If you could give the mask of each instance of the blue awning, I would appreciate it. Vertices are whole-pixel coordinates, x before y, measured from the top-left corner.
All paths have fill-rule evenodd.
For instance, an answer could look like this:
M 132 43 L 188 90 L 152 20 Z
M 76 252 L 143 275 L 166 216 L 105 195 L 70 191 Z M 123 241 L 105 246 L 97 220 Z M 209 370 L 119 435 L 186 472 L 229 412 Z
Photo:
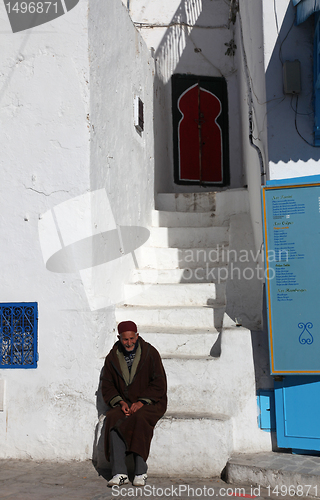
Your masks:
M 320 11 L 320 0 L 291 0 L 293 1 L 293 5 L 297 7 L 297 17 L 296 21 L 297 25 L 301 24 L 303 22 L 312 14 L 318 11 Z

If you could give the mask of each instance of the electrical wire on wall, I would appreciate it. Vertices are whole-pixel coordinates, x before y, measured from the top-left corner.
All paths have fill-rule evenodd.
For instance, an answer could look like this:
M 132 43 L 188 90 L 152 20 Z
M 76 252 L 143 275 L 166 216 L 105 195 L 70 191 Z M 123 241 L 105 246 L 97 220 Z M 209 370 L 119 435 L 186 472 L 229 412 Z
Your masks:
M 291 95 L 291 100 L 290 105 L 295 114 L 295 127 L 296 131 L 301 139 L 307 144 L 312 147 L 316 148 L 320 147 L 308 141 L 299 131 L 298 126 L 297 119 L 298 115 L 305 116 L 313 114 L 313 111 L 308 113 L 304 113 L 298 112 L 299 94 L 295 95 Z M 286 34 L 280 44 L 279 49 L 279 59 L 282 65 L 284 64 L 284 61 L 282 53 L 282 48 L 284 43 L 288 37 L 295 23 L 296 19 L 296 12 L 294 18 Z M 274 13 L 277 33 L 279 37 L 279 26 L 277 14 L 276 9 L 276 0 L 273 0 Z M 295 107 L 293 107 L 293 98 L 296 97 Z
M 249 70 L 245 48 L 244 43 L 243 29 L 241 15 L 239 8 L 238 16 L 239 14 L 240 36 L 241 42 L 243 55 L 244 65 L 247 83 L 248 93 L 248 100 L 249 110 L 248 114 L 249 120 L 249 141 L 251 146 L 256 150 L 258 157 L 260 166 L 261 180 L 261 185 L 264 185 L 266 180 L 266 174 L 264 164 L 263 156 L 260 148 L 254 143 L 254 139 L 255 139 L 253 135 L 254 127 L 253 115 L 254 111 L 253 90 L 251 86 L 251 78 Z
M 282 65 L 284 63 L 282 55 L 282 47 L 284 43 L 292 29 L 295 23 L 295 15 L 292 23 L 290 27 L 283 40 L 281 41 L 279 49 L 279 58 Z M 276 10 L 276 0 L 274 0 L 273 3 L 274 12 L 275 20 L 277 30 L 277 34 L 279 37 L 279 27 L 278 18 Z

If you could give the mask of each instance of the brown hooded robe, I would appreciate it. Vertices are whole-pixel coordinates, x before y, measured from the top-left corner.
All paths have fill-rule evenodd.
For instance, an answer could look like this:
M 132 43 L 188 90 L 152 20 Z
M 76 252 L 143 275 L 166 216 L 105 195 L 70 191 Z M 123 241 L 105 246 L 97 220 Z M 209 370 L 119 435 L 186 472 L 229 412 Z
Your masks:
M 115 344 L 110 352 L 106 357 L 101 382 L 102 394 L 105 402 L 109 404 L 112 399 L 118 395 L 130 405 L 142 399 L 151 400 L 153 404 L 146 404 L 132 415 L 126 417 L 119 406 L 110 409 L 106 415 L 105 438 L 105 451 L 107 460 L 110 460 L 110 442 L 109 435 L 111 430 L 115 429 L 126 443 L 126 451 L 136 453 L 146 461 L 148 457 L 154 427 L 160 418 L 164 415 L 167 405 L 167 391 L 166 376 L 159 353 L 153 346 L 146 342 L 139 335 L 139 344 L 141 348 L 141 357 L 132 381 L 128 386 L 125 381 L 121 370 L 117 352 L 120 345 L 120 340 Z

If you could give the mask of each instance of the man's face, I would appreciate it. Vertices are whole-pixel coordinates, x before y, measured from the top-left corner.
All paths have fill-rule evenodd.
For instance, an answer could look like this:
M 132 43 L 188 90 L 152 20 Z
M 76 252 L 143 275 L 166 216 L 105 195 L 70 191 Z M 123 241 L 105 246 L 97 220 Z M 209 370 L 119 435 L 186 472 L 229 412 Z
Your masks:
M 136 343 L 138 339 L 139 334 L 134 332 L 126 331 L 128 332 L 124 332 L 119 335 L 118 336 L 119 339 L 124 348 L 128 351 L 133 351 Z

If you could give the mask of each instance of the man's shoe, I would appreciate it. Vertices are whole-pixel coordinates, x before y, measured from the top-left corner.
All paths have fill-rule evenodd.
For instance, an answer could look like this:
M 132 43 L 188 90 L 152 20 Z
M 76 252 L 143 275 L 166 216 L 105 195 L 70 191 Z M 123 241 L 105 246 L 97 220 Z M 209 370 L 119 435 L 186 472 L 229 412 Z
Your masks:
M 110 480 L 109 480 L 107 485 L 109 486 L 113 486 L 117 485 L 120 486 L 129 483 L 129 480 L 127 475 L 125 474 L 117 474 Z
M 147 474 L 144 474 L 140 475 L 136 475 L 134 478 L 133 482 L 133 486 L 145 486 L 147 478 Z

